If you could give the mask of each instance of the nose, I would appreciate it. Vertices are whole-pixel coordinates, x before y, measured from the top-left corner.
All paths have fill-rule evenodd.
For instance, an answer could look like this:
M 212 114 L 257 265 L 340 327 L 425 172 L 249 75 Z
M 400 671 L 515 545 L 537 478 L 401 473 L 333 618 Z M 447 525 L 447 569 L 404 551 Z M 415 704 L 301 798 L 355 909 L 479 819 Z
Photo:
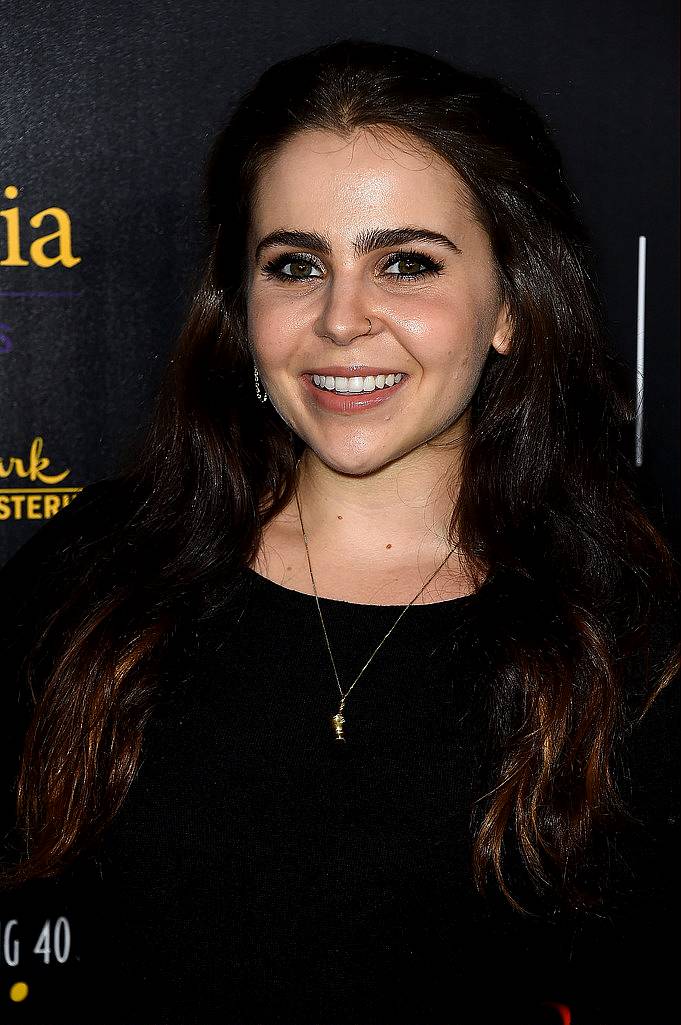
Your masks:
M 334 283 L 327 294 L 324 306 L 314 325 L 315 333 L 320 337 L 329 339 L 337 345 L 344 346 L 352 343 L 356 339 L 372 332 L 372 323 L 375 329 L 375 315 L 370 321 L 368 308 L 359 290 L 351 286 Z

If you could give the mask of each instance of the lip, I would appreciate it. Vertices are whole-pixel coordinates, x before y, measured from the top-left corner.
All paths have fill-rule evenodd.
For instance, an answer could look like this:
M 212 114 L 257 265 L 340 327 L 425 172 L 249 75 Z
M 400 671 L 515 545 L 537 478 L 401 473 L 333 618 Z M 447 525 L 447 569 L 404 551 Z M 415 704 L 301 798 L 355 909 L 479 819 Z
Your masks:
M 311 372 L 302 375 L 303 386 L 321 408 L 334 413 L 351 414 L 366 412 L 394 398 L 409 379 L 409 375 L 404 375 L 401 381 L 387 389 L 377 390 L 371 393 L 341 394 L 320 389 L 314 384 Z M 364 373 L 348 373 L 346 368 L 341 374 L 337 368 L 325 369 L 313 372 L 325 376 L 371 376 L 370 369 Z M 376 373 L 383 373 L 383 370 L 377 370 Z

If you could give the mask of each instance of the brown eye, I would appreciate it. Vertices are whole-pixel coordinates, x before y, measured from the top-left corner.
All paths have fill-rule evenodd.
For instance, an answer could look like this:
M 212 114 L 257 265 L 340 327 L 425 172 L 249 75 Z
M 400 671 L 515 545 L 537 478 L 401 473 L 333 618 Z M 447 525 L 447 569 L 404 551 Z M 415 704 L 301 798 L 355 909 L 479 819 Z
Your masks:
M 313 265 L 306 261 L 292 261 L 283 266 L 291 268 L 290 275 L 296 277 L 309 277 L 314 276 L 312 273 Z
M 393 277 L 398 280 L 415 280 L 426 276 L 440 273 L 444 266 L 441 262 L 433 260 L 424 254 L 407 252 L 392 254 L 384 266 L 383 273 Z M 397 267 L 397 273 L 387 269 L 393 266 Z
M 289 282 L 302 281 L 323 276 L 319 266 L 311 258 L 300 256 L 293 256 L 289 254 L 283 254 L 269 262 L 262 270 L 267 277 L 272 277 Z
M 392 264 L 399 268 L 398 273 L 401 275 L 406 275 L 410 276 L 418 273 L 416 269 L 417 268 L 424 265 L 419 260 L 411 259 L 400 259 Z

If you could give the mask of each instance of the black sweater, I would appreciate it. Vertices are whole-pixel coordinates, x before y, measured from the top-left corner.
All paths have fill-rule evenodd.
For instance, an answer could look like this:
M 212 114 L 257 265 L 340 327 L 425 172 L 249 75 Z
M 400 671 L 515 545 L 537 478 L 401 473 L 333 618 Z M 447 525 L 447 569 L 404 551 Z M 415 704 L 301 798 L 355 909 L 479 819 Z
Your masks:
M 673 951 L 664 937 L 677 855 L 671 833 L 679 812 L 671 787 L 676 778 L 677 686 L 666 691 L 629 743 L 630 797 L 641 822 L 611 843 L 612 893 L 601 915 L 574 917 L 551 909 L 523 918 L 494 893 L 478 896 L 470 879 L 471 811 L 493 776 L 488 738 L 490 673 L 484 626 L 503 609 L 504 578 L 493 578 L 474 596 L 410 608 L 348 697 L 345 711 L 347 744 L 335 740 L 330 720 L 340 701 L 313 596 L 280 587 L 246 568 L 225 608 L 205 622 L 188 618 L 179 633 L 145 740 L 141 764 L 124 806 L 98 845 L 56 880 L 36 882 L 0 899 L 0 1021 L 81 1025 L 420 1025 L 567 1022 L 551 1002 L 571 1008 L 573 1025 L 665 1025 L 673 1020 Z M 2 678 L 4 815 L 10 817 L 17 755 L 30 712 L 18 669 L 44 616 L 68 587 L 68 563 L 89 530 L 94 536 L 112 514 L 107 482 L 91 487 L 31 539 L 0 573 L 4 673 Z M 320 600 L 342 685 L 347 688 L 403 608 Z M 650 657 L 666 650 L 674 634 L 673 612 L 662 612 Z M 629 673 L 635 687 L 644 658 Z

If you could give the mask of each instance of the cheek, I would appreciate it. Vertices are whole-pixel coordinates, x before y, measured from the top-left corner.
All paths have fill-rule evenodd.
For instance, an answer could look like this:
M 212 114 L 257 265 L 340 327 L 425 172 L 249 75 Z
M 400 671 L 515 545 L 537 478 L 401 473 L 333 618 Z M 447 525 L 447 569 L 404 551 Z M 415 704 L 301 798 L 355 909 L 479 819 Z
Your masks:
M 404 308 L 405 313 L 411 313 L 415 319 L 421 320 L 424 324 L 441 332 L 444 327 L 456 332 L 466 330 L 475 322 L 484 302 L 484 295 L 481 295 L 481 283 L 463 270 L 446 282 L 437 283 L 421 296 L 414 296 L 411 302 L 406 302 Z
M 446 370 L 456 376 L 466 377 L 477 372 L 478 365 L 484 362 L 490 337 L 488 318 L 481 314 L 480 306 L 470 301 L 469 296 L 461 296 L 455 300 L 451 298 L 423 309 L 420 316 L 415 316 L 404 323 L 405 333 L 405 344 L 409 345 L 412 354 L 424 370 Z
M 263 365 L 272 364 L 276 366 L 286 358 L 295 348 L 300 329 L 299 319 L 293 306 L 278 298 L 261 298 L 255 297 L 249 302 L 248 315 L 248 335 L 251 344 Z

